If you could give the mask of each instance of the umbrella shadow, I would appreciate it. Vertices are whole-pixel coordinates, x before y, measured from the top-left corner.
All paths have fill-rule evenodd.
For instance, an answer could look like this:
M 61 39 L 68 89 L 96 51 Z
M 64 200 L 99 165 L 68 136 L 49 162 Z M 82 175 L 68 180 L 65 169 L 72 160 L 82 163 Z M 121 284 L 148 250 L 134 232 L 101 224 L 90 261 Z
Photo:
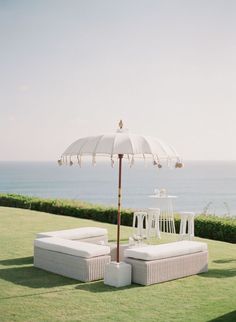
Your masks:
M 101 280 L 97 281 L 88 283 L 83 283 L 76 286 L 75 289 L 79 290 L 84 291 L 95 293 L 118 292 L 116 291 L 126 290 L 130 289 L 144 287 L 141 285 L 133 284 L 126 286 L 117 288 L 112 286 L 106 285 L 105 285 L 103 280 Z
M 141 287 L 142 286 L 133 284 L 125 287 L 117 288 L 111 286 L 105 285 L 103 280 L 91 282 L 86 283 L 56 274 L 37 268 L 32 265 L 33 261 L 33 256 L 28 257 L 8 259 L 0 261 L 0 264 L 4 266 L 13 266 L 18 265 L 18 267 L 11 267 L 0 269 L 0 279 L 2 279 L 15 284 L 28 287 L 34 289 L 48 289 L 56 287 L 64 286 L 75 285 L 74 290 L 78 290 L 96 293 L 110 292 L 119 291 L 119 290 L 137 287 Z M 22 266 L 24 265 L 31 265 L 29 266 Z
M 234 268 L 230 269 L 209 269 L 208 272 L 203 273 L 198 275 L 199 277 L 212 278 L 228 278 L 236 276 L 236 269 L 232 269 Z
M 34 267 L 35 266 L 28 266 L 24 267 L 15 267 L 4 269 L 0 269 L 0 279 L 2 279 L 15 284 L 18 285 L 24 286 L 35 289 L 40 288 L 50 288 L 68 285 L 78 284 L 78 281 L 42 270 Z
M 211 320 L 208 320 L 208 322 L 218 322 L 222 321 L 223 322 L 227 322 L 236 321 L 236 310 L 234 311 L 233 311 L 218 317 Z
M 26 267 L 17 267 L 5 269 L 0 269 L 0 279 L 13 283 L 17 285 L 25 286 L 34 289 L 48 289 L 63 286 L 76 285 L 74 289 L 84 291 L 96 293 L 112 292 L 137 287 L 142 287 L 142 286 L 134 284 L 128 286 L 117 288 L 111 286 L 105 285 L 103 280 L 92 282 L 83 283 L 83 282 L 65 277 L 36 268 L 33 266 L 28 266 Z
M 9 266 L 15 266 L 24 265 L 33 264 L 33 256 L 28 256 L 30 257 L 17 258 L 2 260 L 0 260 L 0 265 Z

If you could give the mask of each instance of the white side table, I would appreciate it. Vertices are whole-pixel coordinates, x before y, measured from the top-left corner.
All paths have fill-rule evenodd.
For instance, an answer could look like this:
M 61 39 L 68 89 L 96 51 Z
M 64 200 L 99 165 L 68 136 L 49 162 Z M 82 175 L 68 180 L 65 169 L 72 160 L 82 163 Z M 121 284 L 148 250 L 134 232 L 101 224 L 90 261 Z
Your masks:
M 132 268 L 130 264 L 123 262 L 119 262 L 112 261 L 105 266 L 104 279 L 104 284 L 107 285 L 119 288 L 119 287 L 123 287 L 131 284 L 132 276 Z
M 104 284 L 111 286 L 117 287 L 117 288 L 126 286 L 131 284 L 132 278 L 132 267 L 131 265 L 127 263 L 122 261 L 118 263 L 115 258 L 116 256 L 116 244 L 110 244 L 111 250 L 111 257 L 112 261 L 105 266 L 104 279 Z M 138 246 L 132 246 L 128 244 L 121 244 L 120 246 L 120 250 L 121 258 L 124 259 L 124 250 L 130 247 L 140 247 Z
M 162 197 L 157 195 L 149 195 L 149 198 L 155 199 L 155 203 L 156 207 L 160 209 L 160 231 L 170 233 L 176 233 L 175 228 L 174 219 L 173 204 L 173 200 L 177 198 L 177 196 L 166 196 Z

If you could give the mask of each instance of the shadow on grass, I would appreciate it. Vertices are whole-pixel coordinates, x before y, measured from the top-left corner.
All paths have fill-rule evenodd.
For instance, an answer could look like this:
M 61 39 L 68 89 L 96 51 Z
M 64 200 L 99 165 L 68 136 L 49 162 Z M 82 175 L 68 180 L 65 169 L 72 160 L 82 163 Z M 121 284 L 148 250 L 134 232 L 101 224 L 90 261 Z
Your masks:
M 104 284 L 103 280 L 85 283 L 59 275 L 41 270 L 32 266 L 28 267 L 17 267 L 5 269 L 0 269 L 0 279 L 2 279 L 12 283 L 33 289 L 38 290 L 36 293 L 25 294 L 2 297 L 0 295 L 0 301 L 9 299 L 18 298 L 37 296 L 41 294 L 54 293 L 58 293 L 68 291 L 84 291 L 96 293 L 102 293 L 119 291 L 123 290 L 143 286 L 137 285 L 132 285 L 124 287 L 118 288 L 112 287 Z M 64 286 L 72 286 L 72 288 L 60 289 L 53 289 L 56 287 L 61 287 Z
M 117 291 L 125 289 L 137 287 L 142 287 L 139 285 L 132 285 L 124 287 L 117 288 L 110 286 L 104 284 L 103 280 L 85 283 L 59 275 L 42 270 L 33 266 L 32 267 L 33 260 L 33 256 L 21 258 L 9 259 L 0 261 L 0 264 L 7 266 L 13 265 L 17 265 L 20 267 L 11 267 L 0 269 L 0 279 L 2 279 L 15 284 L 28 287 L 34 289 L 48 289 L 63 286 L 76 285 L 74 290 L 78 290 L 96 293 L 111 292 Z M 33 296 L 31 295 L 22 295 L 17 297 Z M 22 265 L 27 265 L 31 263 L 31 266 L 26 266 L 22 267 Z M 49 292 L 59 292 L 54 290 Z M 47 293 L 47 291 L 42 293 Z
M 218 322 L 222 321 L 227 322 L 231 322 L 236 321 L 236 310 L 234 311 L 233 311 L 224 315 L 218 317 L 214 319 L 207 321 L 210 322 Z
M 139 288 L 143 287 L 143 286 L 135 284 L 132 284 L 128 286 L 118 288 L 106 285 L 105 285 L 103 280 L 101 280 L 99 281 L 91 282 L 87 283 L 83 283 L 76 286 L 75 289 L 83 291 L 91 292 L 96 293 L 100 293 L 113 292 L 130 289 L 135 288 Z
M 197 276 L 208 278 L 228 278 L 236 276 L 236 269 L 209 269 L 209 271 L 205 273 L 201 274 L 200 274 Z
M 31 257 L 16 258 L 3 260 L 0 261 L 0 265 L 8 266 L 12 266 L 16 265 L 17 266 L 22 265 L 33 264 L 33 256 L 29 256 Z
M 76 286 L 72 285 L 72 287 L 71 288 L 61 289 L 50 289 L 43 291 L 38 291 L 34 293 L 32 293 L 17 295 L 2 297 L 0 297 L 0 302 L 6 300 L 18 298 L 33 297 L 41 295 L 49 294 L 54 293 L 59 293 L 79 291 L 84 291 L 96 293 L 121 291 L 123 290 L 132 288 L 137 287 L 143 287 L 140 285 L 132 285 L 125 287 L 118 288 L 112 287 L 105 285 L 104 284 L 102 280 L 99 281 L 84 283 L 77 281 L 73 282 L 75 283 L 70 283 L 72 284 L 77 283 L 75 284 L 82 283 Z M 71 284 L 67 282 L 71 279 L 67 279 L 66 285 L 70 285 Z M 58 285 L 55 286 L 62 286 L 62 284 Z
M 42 295 L 54 293 L 59 293 L 71 291 L 75 291 L 75 288 L 70 289 L 66 288 L 68 289 L 59 289 L 40 292 L 26 294 L 18 295 L 8 296 L 4 297 L 0 297 L 0 301 L 11 299 L 19 298 L 32 297 Z
M 0 279 L 2 279 L 18 285 L 26 286 L 34 289 L 41 288 L 49 288 L 62 286 L 69 285 L 78 284 L 79 282 L 75 280 L 44 271 L 40 269 L 39 269 L 32 266 L 28 267 L 17 267 L 5 269 L 0 269 Z
M 236 262 L 236 258 L 227 258 L 229 259 L 215 260 L 212 262 L 222 264 L 225 263 Z

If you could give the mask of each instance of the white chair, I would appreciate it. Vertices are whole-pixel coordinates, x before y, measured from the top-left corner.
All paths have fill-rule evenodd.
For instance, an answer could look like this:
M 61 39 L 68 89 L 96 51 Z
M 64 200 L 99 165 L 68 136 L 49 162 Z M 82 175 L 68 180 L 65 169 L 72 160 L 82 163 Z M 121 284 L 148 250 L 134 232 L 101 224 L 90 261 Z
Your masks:
M 195 213 L 193 212 L 180 212 L 181 221 L 180 224 L 180 229 L 179 236 L 180 234 L 180 239 L 186 239 L 186 238 L 190 240 L 193 239 L 194 235 L 194 223 Z
M 148 213 L 145 211 L 135 211 L 133 217 L 133 234 L 134 236 L 138 236 L 142 238 L 149 238 L 149 228 L 148 217 Z
M 161 238 L 160 231 L 159 221 L 160 217 L 160 209 L 158 208 L 148 208 L 148 221 L 149 225 L 148 229 L 149 229 L 148 233 L 148 237 L 150 237 L 154 235 L 156 237 Z

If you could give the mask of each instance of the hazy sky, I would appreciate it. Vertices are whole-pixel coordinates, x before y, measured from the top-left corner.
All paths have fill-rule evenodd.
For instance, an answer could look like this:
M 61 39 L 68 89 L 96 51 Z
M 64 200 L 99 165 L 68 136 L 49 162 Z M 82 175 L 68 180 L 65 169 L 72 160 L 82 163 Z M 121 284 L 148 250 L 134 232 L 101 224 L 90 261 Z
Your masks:
M 38 1 L 10 0 L 0 0 L 0 160 L 56 160 L 70 143 L 82 136 L 112 131 L 116 129 L 119 119 L 122 118 L 126 127 L 137 133 L 156 136 L 173 145 L 184 159 L 207 159 L 236 160 L 236 1 L 232 0 L 107 0 L 42 0 Z

